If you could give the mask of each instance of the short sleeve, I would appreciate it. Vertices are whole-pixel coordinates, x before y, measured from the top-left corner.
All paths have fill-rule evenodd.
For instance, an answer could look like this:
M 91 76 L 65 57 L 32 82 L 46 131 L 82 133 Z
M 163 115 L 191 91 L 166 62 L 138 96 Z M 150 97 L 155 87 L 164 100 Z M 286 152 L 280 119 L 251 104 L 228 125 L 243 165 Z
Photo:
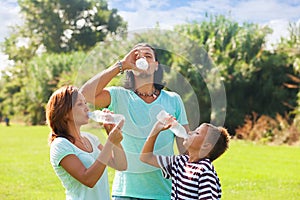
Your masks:
M 199 186 L 198 193 L 199 199 L 215 199 L 217 198 L 219 194 L 218 193 L 220 190 L 219 184 L 216 179 L 215 174 L 211 171 L 207 170 L 202 174 L 201 175 L 199 179 Z
M 188 123 L 185 107 L 183 102 L 180 96 L 176 93 L 177 100 L 177 104 L 176 108 L 177 108 L 175 115 L 175 116 L 177 120 L 180 124 L 184 125 L 188 124 Z
M 54 166 L 59 166 L 60 163 L 62 159 L 66 156 L 71 154 L 75 154 L 74 151 L 74 149 L 71 143 L 67 139 L 63 138 L 57 138 L 51 143 L 50 150 L 50 161 L 53 167 Z
M 106 89 L 109 91 L 111 98 L 111 102 L 109 106 L 108 105 L 108 109 L 114 111 L 118 110 L 119 106 L 125 106 L 126 109 L 128 105 L 125 100 L 126 99 L 124 95 L 125 95 L 126 91 L 126 89 L 122 87 L 118 86 L 111 86 Z M 121 102 L 119 102 L 120 99 L 124 100 Z
M 175 160 L 175 157 L 177 156 L 167 156 L 157 155 L 157 160 L 160 167 L 162 171 L 163 177 L 167 179 L 170 179 L 172 176 L 172 166 Z

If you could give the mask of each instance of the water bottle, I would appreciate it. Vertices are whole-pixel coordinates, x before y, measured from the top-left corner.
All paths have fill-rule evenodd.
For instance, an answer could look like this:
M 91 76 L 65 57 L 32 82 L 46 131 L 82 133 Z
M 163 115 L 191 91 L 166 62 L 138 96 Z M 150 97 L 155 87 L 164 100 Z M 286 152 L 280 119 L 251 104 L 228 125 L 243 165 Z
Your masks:
M 136 64 L 137 68 L 141 69 L 142 70 L 147 70 L 148 68 L 148 63 L 145 58 L 138 58 L 140 59 L 136 60 Z
M 184 127 L 179 123 L 178 123 L 175 119 L 172 123 L 171 127 L 169 129 L 177 136 L 183 138 L 188 138 L 188 135 Z M 166 118 L 170 117 L 169 116 L 168 114 L 165 110 L 161 110 L 163 111 L 160 111 L 156 117 L 158 121 L 162 122 L 163 123 L 165 122 Z
M 88 112 L 88 117 L 93 120 L 97 122 L 108 124 L 118 124 L 121 120 L 125 119 L 123 115 L 119 114 L 116 114 L 104 112 L 99 110 L 96 110 L 92 112 Z

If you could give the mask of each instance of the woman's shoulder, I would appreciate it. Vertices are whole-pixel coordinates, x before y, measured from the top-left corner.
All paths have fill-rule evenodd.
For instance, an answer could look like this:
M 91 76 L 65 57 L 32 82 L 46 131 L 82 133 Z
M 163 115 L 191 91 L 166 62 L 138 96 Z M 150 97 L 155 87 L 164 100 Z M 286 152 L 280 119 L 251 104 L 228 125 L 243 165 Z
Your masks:
M 56 138 L 52 141 L 51 146 L 55 146 L 63 144 L 70 144 L 68 143 L 72 144 L 71 143 L 67 138 L 62 137 L 58 137 Z
M 67 139 L 63 137 L 58 137 L 54 139 L 50 145 L 50 151 L 57 151 L 59 149 L 73 149 L 74 144 L 70 141 Z

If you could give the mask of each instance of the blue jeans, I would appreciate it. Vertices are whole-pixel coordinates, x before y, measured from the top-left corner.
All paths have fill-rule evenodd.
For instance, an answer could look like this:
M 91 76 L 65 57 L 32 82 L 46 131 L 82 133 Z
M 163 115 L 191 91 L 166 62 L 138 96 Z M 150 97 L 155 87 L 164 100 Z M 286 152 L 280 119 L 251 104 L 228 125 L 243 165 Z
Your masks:
M 132 197 L 126 197 L 116 196 L 112 196 L 112 200 L 151 200 L 149 199 L 136 198 Z

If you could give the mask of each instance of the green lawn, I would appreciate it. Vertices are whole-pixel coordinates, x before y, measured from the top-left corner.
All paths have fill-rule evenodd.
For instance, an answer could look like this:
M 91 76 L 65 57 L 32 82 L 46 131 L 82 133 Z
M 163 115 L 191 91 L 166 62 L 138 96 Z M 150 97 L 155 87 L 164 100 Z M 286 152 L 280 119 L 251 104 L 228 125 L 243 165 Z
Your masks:
M 286 199 L 290 200 L 295 199 L 300 199 L 300 147 L 274 146 L 259 145 L 248 142 L 238 141 L 232 141 L 229 151 L 225 153 L 222 157 L 215 161 L 215 166 L 221 181 L 223 192 L 223 200 L 230 200 L 241 199 L 246 200 Z M 7 127 L 2 123 L 0 126 L 0 163 L 1 167 L 0 178 L 0 199 L 22 200 L 31 199 L 64 199 L 64 191 L 60 182 L 53 171 L 49 162 L 49 147 L 47 143 L 47 139 L 49 131 L 48 127 L 42 126 L 31 127 L 12 124 L 12 126 Z M 106 139 L 100 131 L 92 129 L 92 132 L 98 136 L 102 142 Z M 109 169 L 111 183 L 113 177 L 114 171 Z

